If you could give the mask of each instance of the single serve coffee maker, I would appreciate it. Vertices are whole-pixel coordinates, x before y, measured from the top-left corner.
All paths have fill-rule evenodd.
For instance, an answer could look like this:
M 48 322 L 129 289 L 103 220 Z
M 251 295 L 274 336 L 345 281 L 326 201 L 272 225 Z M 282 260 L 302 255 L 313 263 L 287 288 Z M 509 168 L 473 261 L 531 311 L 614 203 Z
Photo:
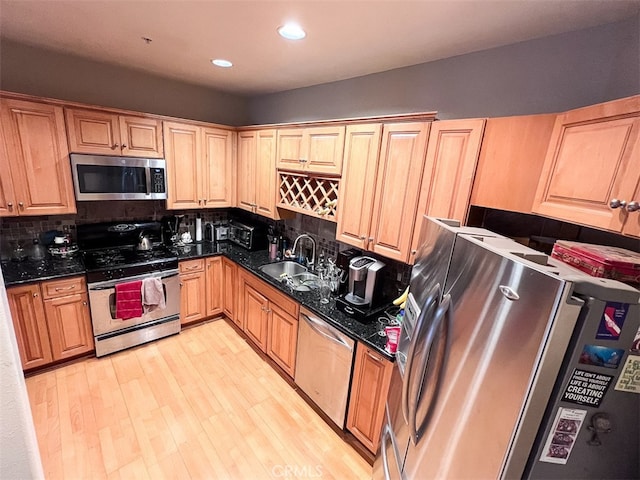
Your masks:
M 385 267 L 384 263 L 371 257 L 364 256 L 360 256 L 351 259 L 349 263 L 349 269 L 348 292 L 336 300 L 338 309 L 349 315 L 362 321 L 378 313 L 380 304 L 383 303 L 382 286 L 382 277 Z

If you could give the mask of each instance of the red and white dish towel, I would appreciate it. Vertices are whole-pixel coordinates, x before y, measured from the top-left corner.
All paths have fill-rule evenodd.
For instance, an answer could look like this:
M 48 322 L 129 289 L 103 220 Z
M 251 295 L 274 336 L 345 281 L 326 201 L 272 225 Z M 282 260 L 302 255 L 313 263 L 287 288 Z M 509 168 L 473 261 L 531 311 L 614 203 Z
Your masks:
M 130 282 L 115 284 L 116 297 L 115 301 L 116 305 L 116 317 L 120 319 L 125 320 L 132 318 L 139 317 L 143 314 L 142 297 L 141 290 L 143 281 L 141 280 Z
M 166 303 L 163 285 L 161 279 L 151 277 L 153 278 L 147 278 L 142 281 L 141 294 L 142 298 L 141 300 L 143 307 L 145 313 L 151 312 L 155 310 L 161 310 L 166 308 Z

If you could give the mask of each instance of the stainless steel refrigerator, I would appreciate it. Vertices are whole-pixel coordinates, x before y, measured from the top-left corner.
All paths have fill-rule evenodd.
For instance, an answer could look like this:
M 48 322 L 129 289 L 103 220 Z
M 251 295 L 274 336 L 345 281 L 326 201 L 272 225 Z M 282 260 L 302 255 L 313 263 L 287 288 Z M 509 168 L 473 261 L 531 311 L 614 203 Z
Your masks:
M 640 292 L 622 283 L 590 277 L 510 240 L 484 232 L 469 232 L 429 217 L 423 223 L 421 247 L 413 270 L 409 297 L 388 399 L 380 453 L 374 467 L 374 479 L 480 478 L 639 478 L 640 470 Z

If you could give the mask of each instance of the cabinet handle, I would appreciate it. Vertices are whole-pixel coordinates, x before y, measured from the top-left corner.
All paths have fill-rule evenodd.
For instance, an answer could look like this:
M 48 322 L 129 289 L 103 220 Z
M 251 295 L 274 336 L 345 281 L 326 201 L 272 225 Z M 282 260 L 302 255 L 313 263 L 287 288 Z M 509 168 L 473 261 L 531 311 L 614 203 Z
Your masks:
M 181 281 L 179 284 L 180 287 L 183 287 L 183 283 Z
M 620 207 L 624 208 L 626 206 L 627 202 L 624 200 L 619 200 L 614 198 L 614 199 L 611 200 L 609 206 L 611 207 L 609 208 L 615 209 Z
M 414 255 L 417 253 L 417 250 L 413 249 L 415 250 L 411 250 L 411 254 Z
M 55 290 L 56 292 L 61 291 L 71 290 L 75 289 L 75 285 L 71 285 L 73 286 L 65 287 L 56 287 Z
M 640 203 L 636 201 L 632 201 L 627 204 L 626 208 L 628 212 L 635 212 L 639 210 L 640 210 Z
M 121 146 L 122 150 L 123 149 L 127 148 L 127 145 L 123 143 Z
M 119 147 L 119 144 L 115 143 L 114 143 L 111 148 L 113 149 L 111 150 L 114 150 Z
M 271 310 L 269 309 L 265 309 L 265 313 L 271 313 Z
M 89 304 L 85 301 L 82 302 L 83 306 L 87 306 Z
M 11 209 L 13 208 L 13 204 L 12 202 L 8 202 L 7 205 L 8 208 Z
M 367 351 L 367 355 L 373 359 L 381 363 L 383 362 L 383 360 L 375 355 L 370 352 L 372 351 L 368 350 Z
M 24 203 L 22 202 L 18 202 L 19 207 L 22 209 L 24 209 Z
M 34 292 L 33 295 L 33 297 L 37 297 L 40 295 L 36 292 Z

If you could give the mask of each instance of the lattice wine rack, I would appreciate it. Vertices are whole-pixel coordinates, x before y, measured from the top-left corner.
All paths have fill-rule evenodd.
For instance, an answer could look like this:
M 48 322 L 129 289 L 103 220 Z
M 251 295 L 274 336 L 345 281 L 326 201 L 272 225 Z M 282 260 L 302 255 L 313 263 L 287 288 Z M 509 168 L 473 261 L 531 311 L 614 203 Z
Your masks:
M 279 176 L 279 207 L 336 222 L 336 212 L 338 196 L 339 178 L 323 177 L 280 171 Z

